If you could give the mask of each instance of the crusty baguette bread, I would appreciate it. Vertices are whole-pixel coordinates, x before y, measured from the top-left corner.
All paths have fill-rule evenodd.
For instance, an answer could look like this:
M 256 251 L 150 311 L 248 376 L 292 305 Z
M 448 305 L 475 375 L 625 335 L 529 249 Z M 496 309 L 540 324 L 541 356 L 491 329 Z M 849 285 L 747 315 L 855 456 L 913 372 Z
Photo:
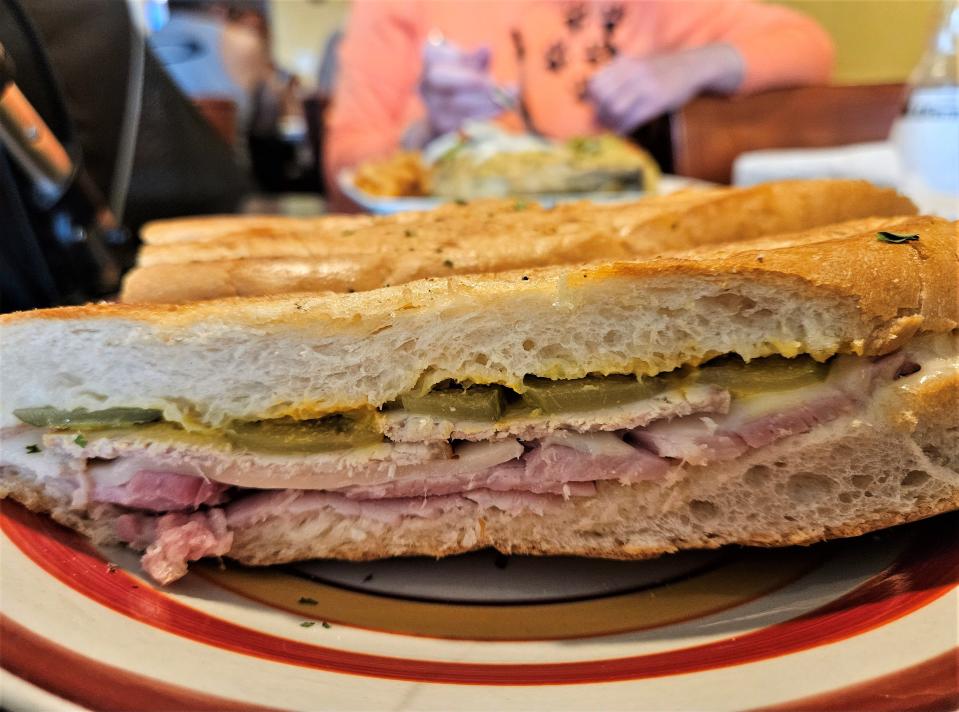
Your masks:
M 230 297 L 254 297 L 306 292 L 327 292 L 348 293 L 405 283 L 395 276 L 397 266 L 411 262 L 406 255 L 366 254 L 347 254 L 321 258 L 284 257 L 256 259 L 245 259 L 163 264 L 132 269 L 123 280 L 122 302 L 137 304 L 173 304 Z M 431 273 L 427 268 L 444 259 L 434 254 L 428 255 L 428 262 L 419 250 L 412 256 L 426 272 L 423 277 L 434 276 L 440 271 L 434 268 Z M 441 270 L 451 274 L 469 273 L 441 265 Z
M 162 408 L 168 416 L 218 424 L 232 418 L 305 417 L 354 407 L 379 406 L 416 387 L 451 379 L 502 383 L 521 390 L 526 374 L 573 379 L 593 372 L 654 374 L 726 353 L 737 353 L 748 359 L 771 354 L 829 356 L 836 353 L 881 354 L 898 348 L 918 332 L 947 332 L 957 325 L 957 225 L 931 216 L 893 221 L 887 229 L 921 236 L 917 241 L 894 245 L 878 241 L 874 230 L 850 235 L 824 231 L 819 238 L 729 247 L 716 256 L 706 251 L 650 260 L 421 281 L 365 293 L 222 300 L 178 306 L 95 305 L 7 315 L 0 319 L 0 387 L 4 396 L 0 427 L 14 424 L 12 409 L 50 403 L 67 408 L 124 406 Z
M 551 233 L 529 235 L 520 251 L 512 239 L 487 239 L 480 248 L 472 242 L 455 242 L 439 247 L 421 243 L 402 249 L 361 253 L 332 251 L 326 256 L 304 256 L 232 259 L 161 264 L 135 269 L 126 276 L 122 299 L 129 303 L 178 303 L 234 296 L 255 296 L 304 292 L 358 292 L 438 276 L 464 275 L 651 256 L 660 250 L 650 243 L 611 236 L 606 239 L 584 229 L 560 236 Z M 827 235 L 861 234 L 893 224 L 894 220 L 886 217 L 869 217 L 782 236 L 779 241 L 820 240 Z
M 600 220 L 613 227 L 632 226 L 686 215 L 691 209 L 704 214 L 693 216 L 695 222 L 671 228 L 671 235 L 682 242 L 689 238 L 693 246 L 711 238 L 696 234 L 705 232 L 736 233 L 733 239 L 797 230 L 859 217 L 916 213 L 913 203 L 895 191 L 860 180 L 824 179 L 816 180 L 772 182 L 745 188 L 690 189 L 616 204 L 584 202 L 565 203 L 547 211 L 534 202 L 499 199 L 476 200 L 465 204 L 449 204 L 434 210 L 383 217 L 336 215 L 309 217 L 224 215 L 170 219 L 150 222 L 141 229 L 142 242 L 157 249 L 143 251 L 141 264 L 185 261 L 181 255 L 200 260 L 207 259 L 203 253 L 208 246 L 216 259 L 224 257 L 210 243 L 223 240 L 287 237 L 337 241 L 343 231 L 372 228 L 391 238 L 409 228 L 421 227 L 447 237 L 463 225 L 481 234 L 484 230 L 505 225 L 520 231 L 525 224 L 555 226 L 571 220 L 587 224 Z M 249 257 L 238 244 L 230 257 Z M 286 255 L 285 248 L 281 247 L 272 256 Z M 185 243 L 194 243 L 192 256 Z
M 332 215 L 319 218 L 308 218 L 274 215 L 246 215 L 240 220 L 234 215 L 213 215 L 152 221 L 141 227 L 140 236 L 143 243 L 149 245 L 167 245 L 182 242 L 196 242 L 238 236 L 264 236 L 281 237 L 293 234 L 315 233 L 321 230 L 332 231 L 359 227 L 372 222 L 374 218 L 362 215 Z
M 683 480 L 635 484 L 601 483 L 596 497 L 571 499 L 560 509 L 545 516 L 529 512 L 520 514 L 464 506 L 434 518 L 406 518 L 391 524 L 325 509 L 295 518 L 275 516 L 235 531 L 230 557 L 247 564 L 264 565 L 320 557 L 363 560 L 401 555 L 443 556 L 491 546 L 507 553 L 595 556 L 635 560 L 689 548 L 713 548 L 732 543 L 763 546 L 806 544 L 829 538 L 852 536 L 959 508 L 959 373 L 954 362 L 952 371 L 928 380 L 918 389 L 889 383 L 877 396 L 870 410 L 793 437 L 726 464 L 688 468 Z M 71 509 L 68 501 L 40 488 L 28 473 L 5 467 L 0 478 L 0 496 L 10 496 L 105 544 L 116 543 L 113 523 L 119 511 L 105 506 L 87 513 Z
M 905 197 L 862 181 L 816 181 L 788 181 L 741 189 L 690 190 L 618 205 L 569 204 L 546 210 L 524 201 L 479 201 L 464 206 L 450 205 L 436 211 L 385 218 L 334 216 L 308 219 L 249 217 L 190 218 L 150 224 L 145 230 L 139 265 L 125 279 L 122 301 L 168 303 L 229 296 L 248 296 L 306 291 L 360 291 L 421 278 L 649 256 L 671 250 L 750 239 L 759 236 L 807 229 L 854 218 L 913 214 L 916 208 Z
M 686 548 L 711 548 L 726 544 L 786 545 L 852 535 L 959 508 L 959 245 L 956 224 L 933 217 L 905 217 L 692 250 L 654 259 L 425 280 L 363 293 L 218 300 L 178 306 L 93 305 L 0 316 L 0 430 L 9 438 L 0 448 L 0 492 L 109 544 L 120 538 L 146 550 L 156 580 L 169 582 L 186 571 L 187 541 L 174 542 L 169 565 L 160 538 L 199 532 L 225 547 L 212 552 L 255 565 L 322 556 L 355 559 L 420 554 L 441 556 L 493 545 L 504 552 L 642 558 Z M 605 480 L 605 460 L 592 458 L 595 494 L 533 498 L 534 488 L 504 491 L 523 506 L 488 498 L 423 493 L 422 499 L 349 498 L 327 484 L 263 477 L 266 466 L 250 468 L 259 480 L 238 482 L 219 469 L 171 475 L 241 485 L 237 499 L 188 516 L 219 521 L 230 530 L 217 535 L 195 520 L 160 533 L 160 517 L 152 537 L 127 534 L 126 509 L 86 495 L 98 487 L 96 467 L 150 475 L 151 462 L 172 450 L 162 439 L 114 452 L 95 448 L 117 434 L 85 437 L 34 431 L 12 415 L 16 408 L 46 405 L 62 408 L 159 407 L 170 420 L 217 427 L 235 419 L 312 418 L 355 407 L 384 405 L 406 391 L 446 380 L 502 383 L 521 391 L 526 375 L 573 379 L 591 373 L 656 374 L 732 352 L 749 359 L 774 354 L 877 356 L 902 349 L 886 379 L 849 385 L 863 396 L 802 429 L 781 431 L 781 419 L 766 422 L 778 436 L 702 466 L 684 454 L 644 451 L 667 468 L 659 479 Z M 224 454 L 230 469 L 255 456 L 277 471 L 303 465 L 305 454 L 251 452 L 242 448 Z M 58 460 L 57 438 L 87 453 L 78 460 Z M 284 489 L 310 485 L 320 491 L 300 509 L 284 505 L 310 495 Z M 876 239 L 879 228 L 917 238 L 897 244 Z M 134 504 L 131 518 L 153 521 L 149 505 Z M 416 505 L 390 517 L 376 516 L 377 507 Z M 870 371 L 889 360 L 847 359 Z M 334 451 L 329 458 L 363 457 L 359 449 Z M 545 441 L 514 442 L 507 447 L 549 448 Z M 790 397 L 760 393 L 788 411 Z M 691 420 L 722 428 L 707 412 Z M 267 507 L 248 487 L 266 488 Z M 443 463 L 471 457 L 464 447 Z

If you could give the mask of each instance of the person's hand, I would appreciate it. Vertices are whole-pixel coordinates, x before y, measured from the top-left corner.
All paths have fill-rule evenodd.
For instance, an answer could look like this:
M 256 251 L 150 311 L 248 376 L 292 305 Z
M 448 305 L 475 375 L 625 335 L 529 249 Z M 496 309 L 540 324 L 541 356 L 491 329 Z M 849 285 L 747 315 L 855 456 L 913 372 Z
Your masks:
M 458 129 L 466 120 L 473 119 L 479 120 L 492 118 L 502 113 L 505 105 L 516 98 L 509 91 L 497 86 L 489 75 L 490 50 L 484 47 L 469 53 L 448 42 L 427 43 L 424 53 L 424 67 L 420 85 L 420 91 L 427 109 L 427 121 L 430 135 L 434 137 Z
M 664 113 L 675 110 L 703 91 L 732 93 L 742 81 L 744 70 L 743 60 L 735 49 L 728 45 L 715 44 L 695 49 L 640 58 L 619 57 L 594 75 L 587 85 L 587 95 L 595 107 L 599 122 L 617 133 L 626 134 L 648 121 Z

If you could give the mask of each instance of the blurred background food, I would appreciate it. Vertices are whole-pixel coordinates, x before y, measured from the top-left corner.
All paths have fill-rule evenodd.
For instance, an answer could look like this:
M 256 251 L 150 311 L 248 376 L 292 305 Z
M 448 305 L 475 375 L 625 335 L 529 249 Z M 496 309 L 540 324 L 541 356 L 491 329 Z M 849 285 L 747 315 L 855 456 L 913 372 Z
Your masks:
M 455 137 L 455 142 L 432 162 L 432 185 L 434 195 L 465 199 L 480 197 L 531 196 L 542 194 L 595 193 L 637 190 L 655 191 L 659 168 L 647 152 L 628 141 L 609 133 L 572 138 L 564 141 L 548 141 L 539 137 L 532 146 L 515 148 L 503 147 L 509 141 L 500 130 L 471 132 L 468 128 Z
M 392 197 L 434 196 L 465 200 L 484 197 L 531 196 L 569 194 L 614 193 L 620 191 L 655 191 L 659 173 L 658 166 L 647 152 L 635 144 L 609 133 L 555 141 L 528 134 L 509 133 L 487 122 L 470 122 L 458 131 L 439 136 L 421 151 L 399 151 L 385 159 L 364 162 L 359 166 L 353 179 L 355 186 L 370 195 Z
M 690 180 L 746 185 L 788 177 L 857 176 L 904 189 L 925 209 L 947 215 L 959 205 L 959 123 L 955 49 L 959 20 L 956 0 L 763 1 L 729 0 L 675 3 L 443 0 L 418 2 L 304 0 L 0 0 L 4 133 L 0 134 L 0 220 L 3 310 L 110 297 L 136 257 L 139 227 L 149 220 L 186 215 L 249 212 L 313 215 L 335 211 L 427 208 L 442 201 L 489 195 L 595 194 L 613 189 L 632 195 L 661 185 L 671 189 Z M 55 138 L 67 170 L 43 177 L 56 162 L 30 136 Z M 35 110 L 48 132 L 29 122 L 10 129 L 25 104 Z
M 373 196 L 395 197 L 412 196 L 425 196 L 431 193 L 430 172 L 419 151 L 399 151 L 385 159 L 366 161 L 358 166 L 353 181 L 357 188 Z

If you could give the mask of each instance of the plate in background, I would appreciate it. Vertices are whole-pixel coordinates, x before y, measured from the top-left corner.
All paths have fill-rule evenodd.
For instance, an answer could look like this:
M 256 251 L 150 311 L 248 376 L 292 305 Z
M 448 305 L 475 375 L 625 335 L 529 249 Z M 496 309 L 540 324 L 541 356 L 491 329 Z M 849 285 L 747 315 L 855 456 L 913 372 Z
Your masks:
M 15 711 L 67 704 L 106 709 L 538 709 L 561 710 L 602 709 L 953 709 L 959 702 L 957 639 L 959 635 L 959 515 L 949 515 L 873 535 L 804 548 L 766 550 L 730 548 L 633 562 L 505 557 L 485 552 L 439 561 L 413 559 L 366 563 L 317 562 L 265 569 L 204 564 L 176 585 L 160 590 L 139 577 L 135 554 L 122 550 L 96 551 L 78 535 L 7 501 L 2 507 L 3 706 Z
M 355 186 L 353 170 L 343 169 L 337 176 L 337 182 L 342 192 L 368 212 L 380 215 L 385 215 L 408 211 L 431 210 L 453 200 L 436 197 L 391 197 L 373 196 Z M 545 207 L 550 207 L 561 202 L 571 202 L 579 200 L 590 200 L 596 202 L 624 202 L 639 199 L 648 193 L 633 190 L 601 193 L 575 193 L 544 195 L 534 199 Z M 656 194 L 663 194 L 689 187 L 711 185 L 705 182 L 671 175 L 662 175 L 659 179 Z

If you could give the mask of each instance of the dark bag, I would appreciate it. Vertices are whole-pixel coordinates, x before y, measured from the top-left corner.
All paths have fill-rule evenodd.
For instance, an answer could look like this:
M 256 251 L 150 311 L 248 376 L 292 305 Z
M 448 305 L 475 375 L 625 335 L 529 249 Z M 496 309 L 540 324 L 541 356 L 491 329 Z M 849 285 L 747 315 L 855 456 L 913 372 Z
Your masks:
M 7 311 L 74 302 L 105 294 L 116 284 L 118 274 L 114 262 L 85 240 L 84 223 L 89 221 L 94 204 L 70 189 L 76 180 L 75 173 L 53 192 L 40 192 L 37 184 L 13 159 L 9 151 L 0 143 L 0 298 L 0 307 Z M 74 166 L 79 164 L 80 149 L 47 58 L 39 48 L 39 37 L 20 7 L 6 0 L 0 2 L 0 41 L 4 50 L 0 99 L 4 100 L 4 115 L 20 85 L 29 87 L 27 99 L 65 149 Z M 15 72 L 12 57 L 29 58 Z M 10 135 L 14 127 L 5 125 L 5 135 Z M 98 264 L 97 255 L 105 259 L 104 264 Z
M 0 0 L 0 41 L 16 65 L 16 84 L 73 158 L 77 171 L 57 200 L 40 199 L 31 180 L 0 143 L 0 307 L 5 311 L 81 302 L 106 296 L 117 288 L 119 272 L 132 264 L 137 240 L 122 241 L 103 216 L 113 214 L 132 235 L 147 220 L 182 215 L 234 211 L 249 186 L 230 149 L 167 75 L 130 21 L 127 3 L 114 0 Z

